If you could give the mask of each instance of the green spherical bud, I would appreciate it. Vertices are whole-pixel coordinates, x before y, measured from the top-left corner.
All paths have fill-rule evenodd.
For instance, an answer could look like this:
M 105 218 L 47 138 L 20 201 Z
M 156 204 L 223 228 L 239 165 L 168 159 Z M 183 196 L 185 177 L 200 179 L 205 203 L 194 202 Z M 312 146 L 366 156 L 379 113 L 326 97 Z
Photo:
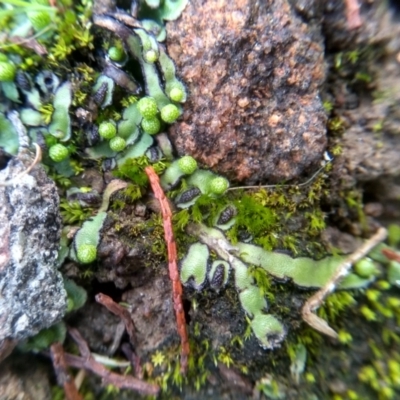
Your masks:
M 174 89 L 173 87 L 169 93 L 169 95 L 170 99 L 176 102 L 180 102 L 184 99 L 185 95 L 185 94 L 182 89 L 175 87 Z
M 0 61 L 0 82 L 5 81 L 13 81 L 15 76 L 16 70 L 15 66 L 9 62 L 5 61 Z
M 147 63 L 152 64 L 158 60 L 158 55 L 156 51 L 154 50 L 147 50 L 144 55 L 144 59 Z
M 161 117 L 163 121 L 170 124 L 176 121 L 180 114 L 178 107 L 172 104 L 168 104 L 161 109 Z
M 116 125 L 111 122 L 102 122 L 99 127 L 99 128 L 98 132 L 100 136 L 107 140 L 111 139 L 115 137 L 117 132 Z
M 110 140 L 109 145 L 112 151 L 118 152 L 124 150 L 126 147 L 126 142 L 123 138 L 116 136 Z
M 68 157 L 69 153 L 68 148 L 61 144 L 55 144 L 49 148 L 49 156 L 52 160 L 56 162 L 60 162 L 64 160 Z
M 215 194 L 222 194 L 228 189 L 229 185 L 229 183 L 227 179 L 222 177 L 216 177 L 210 182 L 209 191 Z
M 138 101 L 137 106 L 138 109 L 143 118 L 150 119 L 156 116 L 158 112 L 158 109 L 156 101 L 153 97 L 144 97 Z
M 141 124 L 143 131 L 151 135 L 156 134 L 160 131 L 160 122 L 158 118 L 151 118 L 149 119 L 143 118 Z
M 116 61 L 117 62 L 122 60 L 125 58 L 125 54 L 123 49 L 119 47 L 114 47 L 116 46 L 109 48 L 108 52 L 108 56 L 112 61 Z
M 181 171 L 189 175 L 193 173 L 197 168 L 197 163 L 195 159 L 193 157 L 189 156 L 184 156 L 178 160 L 178 165 Z
M 51 19 L 50 14 L 44 11 L 32 11 L 34 12 L 29 12 L 27 15 L 29 20 L 36 31 L 39 31 L 47 27 L 51 22 Z
M 369 258 L 365 258 L 357 262 L 354 266 L 354 270 L 356 274 L 362 277 L 367 278 L 373 275 L 377 272 L 377 269 L 373 261 Z
M 91 244 L 82 244 L 77 250 L 77 257 L 80 263 L 87 264 L 92 262 L 96 260 L 97 255 L 97 251 L 96 246 L 95 246 Z

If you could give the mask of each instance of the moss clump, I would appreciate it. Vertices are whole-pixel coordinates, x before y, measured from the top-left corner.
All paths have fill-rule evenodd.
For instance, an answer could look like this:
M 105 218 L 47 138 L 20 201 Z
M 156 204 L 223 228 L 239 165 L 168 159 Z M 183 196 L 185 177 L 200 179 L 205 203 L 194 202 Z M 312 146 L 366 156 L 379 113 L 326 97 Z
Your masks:
M 13 81 L 16 73 L 16 69 L 14 65 L 11 63 L 7 61 L 0 61 L 0 82 L 6 82 Z

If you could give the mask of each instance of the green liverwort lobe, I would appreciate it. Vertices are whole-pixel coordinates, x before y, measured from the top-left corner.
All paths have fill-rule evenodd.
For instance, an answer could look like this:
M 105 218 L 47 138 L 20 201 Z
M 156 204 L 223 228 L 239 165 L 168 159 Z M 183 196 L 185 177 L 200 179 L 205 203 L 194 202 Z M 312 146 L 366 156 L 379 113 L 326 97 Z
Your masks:
M 179 111 L 178 107 L 172 104 L 168 104 L 161 109 L 161 119 L 165 122 L 170 124 L 176 121 L 180 115 L 180 111 Z
M 99 135 L 103 138 L 108 140 L 113 138 L 115 137 L 117 132 L 115 124 L 111 122 L 102 122 L 99 127 Z
M 156 100 L 152 97 L 145 97 L 141 99 L 140 99 L 137 104 L 137 108 L 142 116 L 143 116 L 143 118 L 149 119 L 153 118 L 157 115 L 158 111 Z
M 56 162 L 60 162 L 67 158 L 69 154 L 68 150 L 64 145 L 60 144 L 56 144 L 52 146 L 51 146 L 49 150 L 49 156 L 52 160 Z

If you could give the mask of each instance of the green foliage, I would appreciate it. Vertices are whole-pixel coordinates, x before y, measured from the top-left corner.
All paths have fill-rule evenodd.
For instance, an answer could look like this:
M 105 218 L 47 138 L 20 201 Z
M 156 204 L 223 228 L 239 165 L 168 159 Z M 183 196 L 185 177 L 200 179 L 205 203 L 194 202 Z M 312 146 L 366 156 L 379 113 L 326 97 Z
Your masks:
M 272 209 L 261 204 L 255 197 L 245 194 L 243 194 L 238 200 L 234 200 L 233 202 L 238 211 L 236 216 L 237 220 L 237 226 L 244 229 L 257 241 L 271 230 L 277 222 L 277 217 L 275 213 Z
M 148 184 L 148 178 L 144 170 L 145 167 L 149 165 L 149 159 L 145 156 L 135 158 L 131 158 L 125 161 L 114 173 L 115 176 L 124 179 L 129 179 L 138 186 L 142 188 L 146 187 Z
M 84 208 L 80 205 L 78 201 L 73 201 L 69 202 L 63 197 L 60 202 L 60 209 L 64 224 L 67 225 L 78 223 L 82 223 L 93 214 L 93 208 Z
M 15 66 L 12 63 L 8 62 L 0 61 L 0 82 L 11 81 L 13 81 L 15 76 L 16 70 Z
M 79 309 L 84 305 L 87 299 L 87 292 L 81 287 L 76 284 L 73 280 L 64 277 L 64 287 L 67 293 L 68 299 L 68 307 L 67 312 Z
M 23 351 L 31 351 L 38 352 L 46 349 L 50 347 L 52 343 L 58 342 L 63 343 L 65 339 L 66 335 L 66 327 L 63 321 L 56 324 L 46 329 L 41 330 L 38 334 L 20 343 L 18 347 Z
M 267 297 L 268 297 L 269 302 L 274 300 L 274 296 L 271 291 L 271 278 L 266 271 L 262 268 L 255 266 L 250 266 L 248 269 L 249 274 L 252 276 L 255 281 L 257 287 L 259 287 L 261 292 L 262 296 Z

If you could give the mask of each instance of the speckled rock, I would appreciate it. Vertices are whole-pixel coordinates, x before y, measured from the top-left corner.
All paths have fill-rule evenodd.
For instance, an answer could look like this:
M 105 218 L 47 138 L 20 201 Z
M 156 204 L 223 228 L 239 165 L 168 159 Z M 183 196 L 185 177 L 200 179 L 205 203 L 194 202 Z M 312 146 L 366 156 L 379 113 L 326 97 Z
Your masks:
M 50 326 L 61 319 L 66 311 L 66 297 L 62 277 L 56 267 L 61 229 L 61 220 L 59 212 L 59 199 L 57 189 L 54 182 L 48 178 L 43 168 L 37 164 L 30 173 L 18 178 L 14 184 L 0 187 L 0 343 L 6 339 L 20 340 L 36 334 L 42 329 Z M 6 168 L 0 172 L 0 182 L 4 183 L 18 176 L 32 163 L 33 155 L 25 148 L 14 159 L 10 160 Z M 18 124 L 18 129 L 24 130 L 18 119 L 14 112 L 13 123 Z
M 326 146 L 326 116 L 319 97 L 319 89 L 325 77 L 322 38 L 317 29 L 311 29 L 299 19 L 286 0 L 262 1 L 238 0 L 229 2 L 193 0 L 188 5 L 181 18 L 167 25 L 167 45 L 170 56 L 175 60 L 180 76 L 187 85 L 190 96 L 184 107 L 184 115 L 170 128 L 170 135 L 179 155 L 190 154 L 202 163 L 234 180 L 248 183 L 273 182 L 294 178 L 319 161 Z

